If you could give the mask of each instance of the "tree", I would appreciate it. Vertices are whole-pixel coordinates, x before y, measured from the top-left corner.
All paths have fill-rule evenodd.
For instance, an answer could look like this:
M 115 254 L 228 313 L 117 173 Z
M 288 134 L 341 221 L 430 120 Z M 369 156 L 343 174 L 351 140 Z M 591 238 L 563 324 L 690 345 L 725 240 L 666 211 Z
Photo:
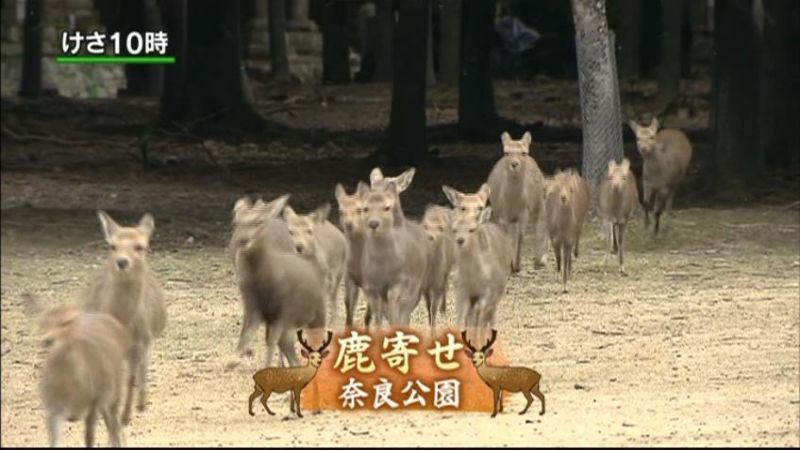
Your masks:
M 22 69 L 20 90 L 19 95 L 25 98 L 36 98 L 40 96 L 42 85 L 42 10 L 43 3 L 42 0 L 25 0 L 25 15 L 23 37 Z
M 350 75 L 348 37 L 348 2 L 335 0 L 323 0 L 322 9 L 323 64 L 322 83 L 331 84 L 345 84 L 350 82 Z
M 661 44 L 659 75 L 659 96 L 665 104 L 671 102 L 678 95 L 680 86 L 683 43 L 683 22 L 685 7 L 685 0 L 661 0 L 662 23 Z
M 178 39 L 178 52 L 184 53 L 185 64 L 173 68 L 167 78 L 167 84 L 175 89 L 175 93 L 166 93 L 162 96 L 161 111 L 161 123 L 186 122 L 193 123 L 210 121 L 227 128 L 254 130 L 263 128 L 263 118 L 255 111 L 249 93 L 248 81 L 244 73 L 240 48 L 240 17 L 239 1 L 211 0 L 173 1 L 161 1 L 162 11 L 171 41 Z M 169 30 L 176 30 L 175 35 Z
M 441 34 L 439 63 L 439 79 L 443 82 L 452 85 L 458 84 L 461 52 L 461 0 L 442 0 L 441 21 Z
M 763 169 L 762 158 L 758 148 L 758 121 L 753 119 L 758 107 L 758 81 L 756 33 L 753 17 L 753 0 L 716 0 L 714 42 L 715 47 L 713 95 L 711 117 L 711 128 L 714 139 L 714 160 L 711 177 L 718 192 L 738 196 L 745 192 L 745 186 L 756 182 Z
M 614 20 L 613 28 L 616 32 L 616 45 L 618 49 L 617 58 L 619 79 L 625 79 L 638 78 L 640 69 L 640 55 L 642 48 L 642 0 L 616 0 L 609 2 L 609 14 Z
M 378 29 L 378 40 L 376 48 L 376 65 L 374 77 L 374 81 L 391 81 L 392 71 L 392 56 L 393 34 L 395 26 L 395 21 L 392 0 L 376 0 L 376 21 Z
M 269 0 L 268 20 L 269 24 L 269 41 L 272 76 L 275 81 L 284 82 L 289 80 L 290 76 L 288 57 L 286 34 L 287 23 L 286 16 L 286 0 Z
M 398 20 L 394 31 L 392 93 L 390 120 L 386 156 L 390 165 L 415 165 L 421 162 L 427 154 L 427 141 L 425 108 L 428 19 L 428 0 L 405 0 L 399 3 Z
M 458 126 L 460 135 L 470 138 L 483 138 L 500 136 L 495 128 L 498 118 L 495 108 L 490 62 L 490 52 L 495 40 L 494 27 L 495 0 L 469 0 L 462 2 L 462 32 L 461 67 L 459 83 Z

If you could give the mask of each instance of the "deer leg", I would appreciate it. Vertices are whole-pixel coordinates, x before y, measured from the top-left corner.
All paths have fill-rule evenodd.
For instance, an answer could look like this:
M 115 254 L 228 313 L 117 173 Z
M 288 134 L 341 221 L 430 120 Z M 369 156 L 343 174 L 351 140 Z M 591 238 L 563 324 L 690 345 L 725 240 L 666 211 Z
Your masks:
M 286 330 L 281 337 L 278 343 L 281 356 L 285 356 L 287 366 L 299 366 L 294 346 L 294 339 L 290 330 Z M 294 412 L 294 399 L 291 394 L 293 393 L 290 390 L 290 396 L 289 403 L 291 412 Z M 281 358 L 281 366 L 284 367 L 283 360 Z
M 539 383 L 538 383 L 532 388 L 531 393 L 535 396 L 541 401 L 542 405 L 541 409 L 539 414 L 542 415 L 545 413 L 545 399 L 539 388 Z
M 345 323 L 347 327 L 352 327 L 359 291 L 359 289 L 354 280 L 348 275 L 345 280 L 345 299 L 346 321 Z
M 521 268 L 521 258 L 523 238 L 524 232 L 524 228 L 521 221 L 517 220 L 514 224 L 515 233 L 517 237 L 516 240 L 515 256 L 514 263 L 512 267 L 512 272 L 516 273 L 520 272 Z
M 500 391 L 499 389 L 495 389 L 493 393 L 493 412 L 491 416 L 491 418 L 497 417 L 496 416 L 498 412 L 498 407 L 500 400 Z
M 149 354 L 149 347 L 142 353 L 142 358 L 138 368 L 138 373 L 137 380 L 138 388 L 137 411 L 141 412 L 145 411 L 148 392 L 148 384 L 147 380 L 148 376 Z
M 92 405 L 89 409 L 88 413 L 85 420 L 85 441 L 87 447 L 93 447 L 95 438 L 95 429 L 97 421 L 97 410 L 96 405 Z
M 546 224 L 543 211 L 540 209 L 539 213 L 534 217 L 532 219 L 535 226 L 534 239 L 535 239 L 534 254 L 534 269 L 538 269 L 544 267 L 546 262 L 545 258 L 547 253 L 548 240 L 546 228 Z
M 528 410 L 533 401 L 533 397 L 530 392 L 524 390 L 522 391 L 527 401 L 527 403 L 523 410 L 518 414 L 520 415 L 524 415 Z
M 448 275 L 445 275 L 443 289 L 441 295 L 441 300 L 439 305 L 440 307 L 439 309 L 440 313 L 445 314 L 446 312 L 446 299 L 449 277 Z
M 118 406 L 116 404 L 109 409 L 103 409 L 101 413 L 106 426 L 109 439 L 109 446 L 114 447 L 120 447 L 121 443 L 120 436 L 120 424 L 117 415 Z
M 434 325 L 434 315 L 432 298 L 433 294 L 432 289 L 423 294 L 425 299 L 426 307 L 427 312 L 429 317 L 429 324 L 432 329 Z
M 249 343 L 252 339 L 252 335 L 256 330 L 260 322 L 260 316 L 255 312 L 253 308 L 249 306 L 245 302 L 243 321 L 238 344 L 237 345 L 237 352 L 241 356 L 252 356 L 253 352 L 251 348 L 249 348 Z
M 655 193 L 652 189 L 648 187 L 644 187 L 643 205 L 644 213 L 644 226 L 645 230 L 649 228 L 650 224 L 649 212 L 653 209 L 655 198 Z
M 663 212 L 664 202 L 663 198 L 659 195 L 656 199 L 654 206 L 654 214 L 655 220 L 654 231 L 654 235 L 658 235 L 660 228 L 660 218 Z
M 573 250 L 573 254 L 574 258 L 578 258 L 579 256 L 579 248 L 580 236 L 577 236 L 574 245 Z
M 58 412 L 49 411 L 47 415 L 47 427 L 50 445 L 52 447 L 61 447 L 61 426 L 63 422 L 63 417 Z
M 619 271 L 621 274 L 625 275 L 624 265 L 623 250 L 623 239 L 625 227 L 625 223 L 621 223 L 617 225 L 616 241 L 618 249 Z
M 283 324 L 279 321 L 277 321 L 272 324 L 268 324 L 266 331 L 266 342 L 267 348 L 266 363 L 266 367 L 272 367 L 272 359 L 274 355 L 277 345 L 278 341 L 283 333 Z
M 300 397 L 301 389 L 297 388 L 292 391 L 294 399 L 295 399 L 295 404 L 294 408 L 298 417 L 301 418 L 303 417 L 300 407 Z
M 553 244 L 554 254 L 555 252 L 556 265 L 557 273 L 561 273 L 561 265 L 562 261 L 561 250 L 561 244 L 559 243 L 554 245 Z
M 674 217 L 674 213 L 672 211 L 672 205 L 675 194 L 674 190 L 667 196 L 664 210 L 665 214 L 669 216 L 670 217 Z
M 498 409 L 500 413 L 503 413 L 504 409 L 503 396 L 504 398 L 503 392 L 504 391 L 500 390 L 499 399 L 498 403 L 499 405 Z
M 265 409 L 269 414 L 274 416 L 276 414 L 271 410 L 269 409 L 268 404 L 268 399 L 271 393 L 271 391 L 264 391 L 264 393 L 262 394 L 260 399 L 262 404 Z
M 570 253 L 571 249 L 569 249 L 567 245 L 562 245 L 560 249 L 562 254 L 563 264 L 561 273 L 562 277 L 562 292 L 565 293 L 567 292 L 567 282 L 569 266 L 569 259 L 571 255 Z
M 254 391 L 250 396 L 249 398 L 248 411 L 251 416 L 254 416 L 254 413 L 252 407 L 254 400 L 263 394 L 263 391 L 258 384 L 255 384 Z

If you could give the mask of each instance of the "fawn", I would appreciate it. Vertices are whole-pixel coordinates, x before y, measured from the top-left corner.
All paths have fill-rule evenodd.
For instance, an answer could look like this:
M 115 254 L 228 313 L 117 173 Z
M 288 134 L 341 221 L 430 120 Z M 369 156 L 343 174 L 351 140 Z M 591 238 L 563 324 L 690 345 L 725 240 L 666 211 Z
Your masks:
M 625 227 L 633 212 L 635 206 L 638 202 L 638 193 L 635 176 L 630 169 L 630 161 L 625 157 L 621 163 L 617 164 L 613 159 L 609 161 L 607 177 L 600 184 L 598 190 L 598 200 L 599 212 L 605 224 L 607 234 L 608 250 L 603 259 L 604 264 L 609 253 L 618 253 L 619 263 L 619 272 L 624 275 L 625 273 L 623 261 L 623 239 Z
M 572 256 L 578 257 L 580 236 L 589 206 L 589 190 L 583 178 L 571 169 L 563 172 L 557 170 L 552 181 L 547 183 L 545 207 L 547 223 L 547 227 L 555 255 L 557 269 L 562 275 L 563 292 L 567 292 L 567 281 L 572 272 Z

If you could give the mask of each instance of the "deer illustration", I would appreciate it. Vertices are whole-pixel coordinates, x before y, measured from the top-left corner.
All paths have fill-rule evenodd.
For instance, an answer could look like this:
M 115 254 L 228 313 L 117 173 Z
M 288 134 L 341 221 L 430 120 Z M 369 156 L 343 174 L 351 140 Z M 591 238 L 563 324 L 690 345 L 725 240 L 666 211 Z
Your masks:
M 311 348 L 303 338 L 302 330 L 297 330 L 297 337 L 303 348 L 301 352 L 302 356 L 308 360 L 304 366 L 288 367 L 268 367 L 255 373 L 253 378 L 255 382 L 254 392 L 249 396 L 249 415 L 254 416 L 252 407 L 255 399 L 260 396 L 260 400 L 267 412 L 271 415 L 276 414 L 268 408 L 267 400 L 274 391 L 280 393 L 291 391 L 297 417 L 303 417 L 300 408 L 300 393 L 315 376 L 323 358 L 328 355 L 329 351 L 325 350 L 332 340 L 333 333 L 328 330 L 326 339 L 318 349 Z
M 498 405 L 502 410 L 501 401 L 501 390 L 512 392 L 522 392 L 527 400 L 526 406 L 519 414 L 525 414 L 533 402 L 533 394 L 541 401 L 542 405 L 539 415 L 545 414 L 545 399 L 539 388 L 541 375 L 534 370 L 524 367 L 499 367 L 489 366 L 486 361 L 493 352 L 491 348 L 497 336 L 497 331 L 493 328 L 491 337 L 488 341 L 480 350 L 476 350 L 467 339 L 465 330 L 461 332 L 462 339 L 467 348 L 466 353 L 471 359 L 479 375 L 493 391 L 493 408 L 492 419 L 498 414 Z

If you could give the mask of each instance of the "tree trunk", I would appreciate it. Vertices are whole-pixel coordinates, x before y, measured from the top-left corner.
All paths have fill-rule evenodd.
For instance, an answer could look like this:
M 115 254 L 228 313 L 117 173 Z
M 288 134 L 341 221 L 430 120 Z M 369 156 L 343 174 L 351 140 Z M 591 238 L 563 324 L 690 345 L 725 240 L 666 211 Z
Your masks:
M 322 81 L 326 84 L 346 84 L 350 82 L 349 52 L 348 41 L 347 14 L 348 2 L 333 0 L 324 0 L 322 15 L 323 59 L 323 70 Z
M 186 29 L 187 11 L 186 0 L 161 0 L 159 3 L 164 30 L 169 35 L 169 41 L 167 49 L 167 55 L 175 57 L 175 64 L 164 66 L 164 80 L 161 98 L 160 122 L 166 124 L 178 117 L 180 107 L 186 67 Z
M 415 165 L 422 161 L 427 152 L 426 117 L 425 111 L 427 38 L 428 32 L 428 0 L 403 0 L 399 5 L 399 15 L 396 29 L 394 34 L 392 100 L 387 148 L 388 164 L 393 165 Z
M 428 0 L 428 23 L 426 61 L 426 85 L 429 87 L 436 85 L 436 78 L 434 65 L 433 44 L 433 28 L 432 23 L 433 5 L 432 7 L 433 0 Z
M 797 161 L 800 145 L 800 116 L 798 108 L 800 97 L 797 93 L 799 79 L 797 51 L 796 43 L 800 42 L 800 35 L 797 22 L 800 15 L 800 3 L 795 0 L 762 0 L 763 10 L 761 25 L 762 34 L 759 44 L 759 86 L 758 127 L 759 125 L 758 153 L 764 155 L 766 165 L 772 168 L 784 168 Z
M 19 95 L 24 98 L 37 98 L 41 95 L 42 85 L 42 24 L 43 4 L 42 0 L 25 0 L 25 15 L 23 37 L 22 70 Z
M 441 21 L 441 33 L 439 65 L 439 80 L 450 85 L 457 85 L 459 77 L 461 50 L 461 0 L 442 0 Z
M 658 72 L 659 94 L 661 101 L 665 104 L 670 102 L 676 98 L 679 92 L 680 88 L 682 53 L 683 23 L 685 4 L 684 0 L 661 0 L 662 19 L 660 63 Z
M 762 156 L 758 150 L 758 135 L 757 122 L 753 117 L 758 108 L 758 81 L 756 35 L 753 16 L 753 0 L 716 0 L 714 41 L 715 49 L 713 98 L 712 105 L 712 131 L 714 138 L 714 165 L 710 167 L 713 181 L 719 193 L 741 196 L 745 191 L 745 187 L 756 181 L 762 170 Z
M 498 118 L 495 108 L 490 61 L 490 51 L 495 40 L 494 27 L 495 0 L 467 0 L 462 3 L 462 41 L 458 112 L 459 132 L 465 138 L 486 138 L 488 134 L 492 134 Z
M 393 34 L 396 24 L 392 0 L 376 0 L 376 21 L 378 29 L 378 40 L 376 48 L 376 67 L 373 80 L 381 82 L 391 81 L 392 73 L 392 58 Z
M 272 76 L 275 81 L 288 81 L 290 74 L 288 58 L 286 31 L 287 26 L 286 13 L 286 0 L 269 0 L 268 18 L 269 28 L 269 42 Z
M 642 0 L 617 0 L 613 2 L 609 1 L 609 6 L 613 6 L 613 14 L 616 20 L 615 26 L 618 52 L 617 51 L 618 72 L 621 79 L 633 79 L 638 78 L 641 64 L 640 55 L 642 48 L 642 17 L 643 13 Z
M 189 2 L 161 2 L 172 24 L 167 27 L 177 27 L 185 23 L 186 27 L 185 54 L 186 65 L 179 71 L 181 81 L 175 94 L 162 96 L 162 123 L 183 122 L 196 123 L 210 121 L 229 129 L 260 130 L 264 124 L 263 118 L 254 111 L 249 92 L 249 88 L 242 64 L 240 45 L 239 1 L 209 0 L 193 0 Z M 174 16 L 180 14 L 185 4 L 186 18 L 185 22 Z M 178 82 L 173 72 L 168 78 L 168 84 Z M 174 36 L 170 31 L 170 47 Z
M 662 21 L 661 18 L 661 1 L 646 1 L 642 0 L 642 32 L 640 58 L 640 76 L 649 78 L 658 77 L 661 48 Z

